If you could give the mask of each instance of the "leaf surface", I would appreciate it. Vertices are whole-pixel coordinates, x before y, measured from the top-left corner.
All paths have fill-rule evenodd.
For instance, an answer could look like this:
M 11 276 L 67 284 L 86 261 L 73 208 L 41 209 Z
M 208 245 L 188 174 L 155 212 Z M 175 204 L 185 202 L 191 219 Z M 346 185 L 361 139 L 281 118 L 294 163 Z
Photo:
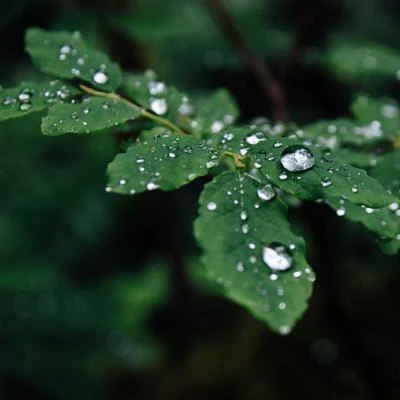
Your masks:
M 200 245 L 204 251 L 203 262 L 207 277 L 219 286 L 226 296 L 249 309 L 251 313 L 266 323 L 274 330 L 283 334 L 287 334 L 304 311 L 311 293 L 314 276 L 305 259 L 303 239 L 293 234 L 288 223 L 285 205 L 277 198 L 267 201 L 259 196 L 258 191 L 262 186 L 248 175 L 235 172 L 228 172 L 218 176 L 206 186 L 200 198 L 199 216 L 195 223 L 195 234 Z M 286 271 L 277 271 L 269 267 L 264 260 L 264 246 L 272 246 L 276 244 L 285 248 L 292 264 Z

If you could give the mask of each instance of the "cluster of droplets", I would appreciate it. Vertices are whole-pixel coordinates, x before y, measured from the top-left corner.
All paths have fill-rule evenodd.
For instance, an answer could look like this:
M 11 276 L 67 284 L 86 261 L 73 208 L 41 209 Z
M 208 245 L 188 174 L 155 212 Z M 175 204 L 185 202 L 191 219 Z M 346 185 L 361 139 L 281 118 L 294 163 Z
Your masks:
M 24 112 L 29 111 L 33 106 L 36 95 L 38 105 L 43 101 L 48 104 L 52 104 L 58 101 L 64 101 L 70 97 L 71 93 L 67 87 L 59 81 L 51 81 L 46 88 L 39 90 L 33 87 L 24 87 L 15 95 L 11 95 L 5 94 L 0 100 L 0 104 L 6 107 L 13 108 L 17 108 L 19 111 Z
M 84 68 L 88 61 L 89 55 L 86 53 L 81 54 L 73 44 L 65 43 L 60 46 L 58 54 L 58 60 L 62 62 L 68 62 L 68 65 L 72 65 L 70 71 L 73 76 L 80 77 L 82 68 Z M 107 66 L 104 64 L 100 64 L 98 68 L 90 68 L 91 78 L 94 83 L 98 85 L 106 85 L 109 79 L 107 72 Z
M 149 142 L 139 140 L 137 146 L 143 145 L 146 149 L 141 156 L 137 155 L 133 157 L 134 178 L 130 180 L 126 177 L 120 177 L 116 188 L 110 185 L 106 187 L 106 192 L 118 191 L 133 194 L 146 190 L 151 191 L 159 188 L 161 184 L 163 177 L 161 170 L 170 161 L 179 158 L 180 166 L 180 171 L 188 171 L 184 179 L 189 182 L 197 178 L 199 174 L 193 173 L 190 158 L 194 152 L 203 158 L 204 167 L 208 169 L 217 165 L 219 161 L 219 153 L 213 149 L 207 146 L 206 142 L 202 141 L 194 146 L 190 144 L 182 143 L 183 138 L 177 136 L 171 140 L 173 136 L 170 131 L 166 130 L 153 136 L 154 145 L 152 147 Z M 135 151 L 135 145 L 130 148 Z

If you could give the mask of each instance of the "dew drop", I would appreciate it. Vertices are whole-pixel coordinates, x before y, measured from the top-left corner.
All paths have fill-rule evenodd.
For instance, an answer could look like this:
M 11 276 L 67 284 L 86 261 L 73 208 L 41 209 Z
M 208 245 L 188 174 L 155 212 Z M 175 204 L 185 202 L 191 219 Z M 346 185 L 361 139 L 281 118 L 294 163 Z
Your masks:
M 346 212 L 345 208 L 343 207 L 341 207 L 336 210 L 336 214 L 339 216 L 344 216 Z
M 257 189 L 257 194 L 260 199 L 264 201 L 268 201 L 274 198 L 276 194 L 274 189 L 273 189 L 272 185 L 268 184 L 260 188 Z
M 211 126 L 211 133 L 219 133 L 224 127 L 224 123 L 221 121 L 214 121 Z
M 30 102 L 25 102 L 21 104 L 20 105 L 19 107 L 20 111 L 28 111 L 32 106 Z
M 322 187 L 326 188 L 327 187 L 331 186 L 332 184 L 332 180 L 331 182 L 330 178 L 326 177 L 322 179 L 320 183 Z
M 259 138 L 256 134 L 252 134 L 254 135 L 251 135 L 246 138 L 246 142 L 251 145 L 253 145 L 257 144 L 261 141 L 266 140 L 263 138 Z
M 150 191 L 158 189 L 159 185 L 158 185 L 153 182 L 149 182 L 146 186 L 146 189 Z
M 281 180 L 286 180 L 288 178 L 288 174 L 287 176 L 286 171 L 285 173 L 284 171 L 280 173 L 279 178 Z
M 262 258 L 264 262 L 267 266 L 273 270 L 278 271 L 284 271 L 288 269 L 292 266 L 293 260 L 291 256 L 285 246 L 280 244 L 274 243 L 273 244 L 264 246 L 262 253 Z
M 162 115 L 166 113 L 168 108 L 168 106 L 166 100 L 162 98 L 156 98 L 150 100 L 150 108 L 155 114 Z
M 148 88 L 151 95 L 156 95 L 161 93 L 166 89 L 166 85 L 162 82 L 153 81 L 148 84 Z
M 108 81 L 108 76 L 104 73 L 106 72 L 100 71 L 98 71 L 94 73 L 93 77 L 93 81 L 98 84 L 103 85 L 107 83 Z
M 212 211 L 216 210 L 217 206 L 218 205 L 214 202 L 209 202 L 207 205 L 207 209 L 210 211 Z
M 238 262 L 236 266 L 237 271 L 239 272 L 243 272 L 245 270 L 244 266 L 242 262 Z
M 247 220 L 248 216 L 246 211 L 242 211 L 240 214 L 240 219 L 243 221 Z
M 282 154 L 281 159 L 281 163 L 284 168 L 289 171 L 294 172 L 305 171 L 312 168 L 314 166 L 315 160 L 314 156 L 309 149 L 298 145 L 294 145 L 288 147 Z

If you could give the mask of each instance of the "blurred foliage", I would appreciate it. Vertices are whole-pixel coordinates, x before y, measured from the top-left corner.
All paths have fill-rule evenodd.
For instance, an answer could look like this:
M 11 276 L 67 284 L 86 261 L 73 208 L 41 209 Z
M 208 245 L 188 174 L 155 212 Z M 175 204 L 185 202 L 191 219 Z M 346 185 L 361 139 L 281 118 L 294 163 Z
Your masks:
M 0 125 L 0 177 L 2 192 L 0 199 L 0 396 L 6 399 L 201 399 L 208 398 L 251 399 L 287 399 L 296 397 L 311 399 L 399 399 L 400 331 L 398 286 L 400 281 L 398 256 L 383 256 L 371 236 L 354 223 L 338 223 L 335 215 L 323 205 L 311 209 L 307 203 L 291 213 L 291 219 L 309 244 L 309 259 L 319 277 L 309 311 L 290 336 L 278 338 L 238 307 L 214 295 L 214 289 L 205 283 L 199 272 L 191 228 L 200 186 L 195 184 L 174 194 L 142 195 L 139 199 L 122 198 L 104 193 L 106 164 L 126 135 L 52 138 L 40 136 L 40 114 L 21 120 L 11 120 Z M 357 119 L 364 124 L 384 106 L 400 101 L 398 29 L 400 4 L 397 0 L 335 1 L 226 0 L 226 5 L 248 42 L 284 84 L 292 119 L 307 126 L 321 119 L 351 118 L 351 101 Z M 8 87 L 39 78 L 24 52 L 24 33 L 29 26 L 81 31 L 92 45 L 102 49 L 125 68 L 135 73 L 148 68 L 156 70 L 162 79 L 201 97 L 205 91 L 225 86 L 235 95 L 245 121 L 261 115 L 271 117 L 271 106 L 220 30 L 204 0 L 101 0 L 13 0 L 0 3 L 1 61 L 0 66 L 1 85 Z M 386 144 L 379 143 L 366 158 L 351 144 L 348 148 L 350 163 L 373 167 L 370 173 L 398 197 L 398 151 L 385 156 Z M 398 133 L 398 119 L 387 121 L 387 131 Z

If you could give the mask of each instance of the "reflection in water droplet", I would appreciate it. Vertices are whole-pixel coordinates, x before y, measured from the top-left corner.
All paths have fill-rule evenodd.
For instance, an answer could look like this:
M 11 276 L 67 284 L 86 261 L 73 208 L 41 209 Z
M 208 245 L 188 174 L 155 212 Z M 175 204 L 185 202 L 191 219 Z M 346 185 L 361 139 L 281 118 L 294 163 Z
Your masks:
M 264 246 L 262 253 L 262 258 L 264 262 L 267 266 L 273 270 L 280 271 L 284 271 L 288 269 L 292 266 L 293 260 L 291 256 L 285 246 L 280 244 L 274 243 L 273 244 Z
M 282 154 L 281 159 L 281 163 L 284 168 L 289 171 L 294 172 L 305 171 L 312 168 L 314 166 L 315 160 L 314 156 L 309 149 L 297 145 L 289 146 Z
M 268 184 L 260 188 L 257 189 L 257 194 L 260 199 L 266 201 L 268 201 L 274 198 L 275 196 L 275 191 L 272 186 L 273 185 Z

